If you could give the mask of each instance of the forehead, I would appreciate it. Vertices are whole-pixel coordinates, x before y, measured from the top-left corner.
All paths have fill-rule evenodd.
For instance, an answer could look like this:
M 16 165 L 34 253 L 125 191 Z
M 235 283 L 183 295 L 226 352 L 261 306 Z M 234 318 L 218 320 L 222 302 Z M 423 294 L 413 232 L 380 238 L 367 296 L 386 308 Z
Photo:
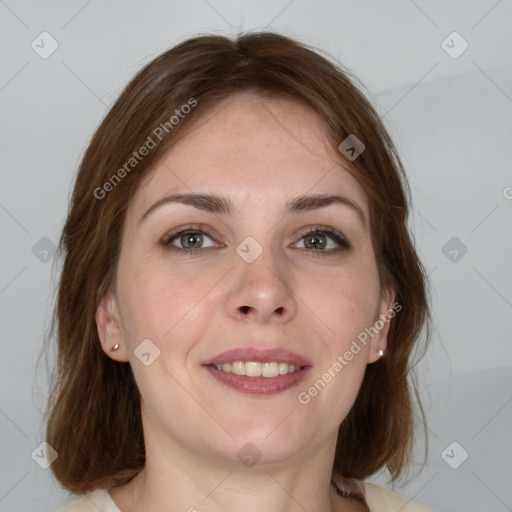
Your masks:
M 167 194 L 181 192 L 185 193 L 204 192 L 233 197 L 233 202 L 241 207 L 251 202 L 270 207 L 286 202 L 289 198 L 308 193 L 341 193 L 355 200 L 366 212 L 368 207 L 366 193 L 328 143 L 327 131 L 324 121 L 309 107 L 293 100 L 262 97 L 253 93 L 237 93 L 217 103 L 186 128 L 185 134 L 164 156 L 142 183 L 132 202 L 131 209 L 139 211 L 148 207 L 154 201 Z

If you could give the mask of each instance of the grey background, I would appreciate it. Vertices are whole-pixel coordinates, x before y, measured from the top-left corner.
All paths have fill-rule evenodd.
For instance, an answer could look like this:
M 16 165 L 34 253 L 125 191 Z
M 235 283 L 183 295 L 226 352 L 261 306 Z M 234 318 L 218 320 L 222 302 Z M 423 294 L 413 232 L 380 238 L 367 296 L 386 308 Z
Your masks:
M 512 421 L 512 279 L 511 260 L 512 178 L 510 154 L 512 127 L 512 2 L 508 0 L 456 1 L 281 1 L 193 0 L 185 2 L 53 1 L 48 2 L 0 0 L 0 153 L 1 157 L 0 220 L 0 325 L 2 340 L 0 410 L 0 511 L 54 511 L 72 499 L 31 456 L 41 442 L 41 413 L 47 392 L 44 359 L 38 363 L 51 310 L 56 276 L 52 271 L 52 247 L 59 239 L 75 170 L 92 133 L 125 84 L 144 63 L 185 38 L 204 31 L 232 35 L 241 30 L 273 28 L 327 51 L 361 78 L 368 96 L 384 119 L 400 151 L 412 186 L 414 209 L 410 222 L 420 253 L 431 276 L 435 328 L 430 351 L 417 367 L 429 428 L 429 460 L 422 473 L 396 491 L 440 511 L 512 511 L 512 445 L 509 440 Z M 39 45 L 39 51 L 51 49 L 46 30 L 59 45 L 53 54 L 44 60 L 30 45 Z M 455 59 L 464 42 L 450 33 L 457 31 L 470 47 Z M 383 473 L 372 480 L 385 486 L 388 478 Z

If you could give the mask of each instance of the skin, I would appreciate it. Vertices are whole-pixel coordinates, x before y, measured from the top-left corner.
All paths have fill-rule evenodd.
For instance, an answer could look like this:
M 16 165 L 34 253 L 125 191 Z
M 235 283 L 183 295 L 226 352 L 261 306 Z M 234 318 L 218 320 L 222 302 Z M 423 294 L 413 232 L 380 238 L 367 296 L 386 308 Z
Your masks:
M 389 322 L 306 406 L 298 402 L 297 393 L 308 389 L 349 347 L 358 334 L 374 324 L 394 303 L 393 291 L 381 290 L 369 227 L 369 207 L 366 193 L 352 175 L 338 162 L 325 142 L 325 128 L 319 116 L 305 106 L 288 100 L 266 99 L 251 93 L 237 93 L 213 107 L 168 153 L 142 183 L 127 212 L 115 282 L 99 306 L 96 317 L 102 347 L 107 357 L 130 364 L 140 391 L 146 453 L 146 468 L 125 486 L 109 489 L 112 497 L 122 512 L 149 511 L 225 511 L 366 510 L 358 501 L 337 496 L 329 484 L 338 428 L 354 403 L 367 365 L 378 360 L 377 351 L 385 350 Z M 304 382 L 282 393 L 266 396 L 242 394 L 215 380 L 201 363 L 226 350 L 242 346 L 288 349 L 308 359 L 313 365 Z M 172 193 L 212 193 L 229 197 L 239 211 L 232 215 L 214 214 L 183 204 L 167 203 L 140 222 L 141 215 L 158 200 Z M 297 195 L 310 194 L 341 194 L 357 204 L 365 216 L 366 226 L 353 209 L 337 203 L 314 211 L 283 216 L 284 203 Z M 210 228 L 214 235 L 203 234 L 202 248 L 196 255 L 185 252 L 179 237 L 173 241 L 174 252 L 159 243 L 172 230 L 191 222 Z M 325 249 L 311 249 L 303 227 L 328 226 L 346 235 L 352 249 L 326 253 L 339 245 L 332 238 L 320 238 L 328 244 Z M 248 264 L 235 249 L 249 235 L 264 249 L 260 256 Z M 150 339 L 161 354 L 147 367 L 133 354 L 143 339 Z M 245 467 L 236 454 L 249 441 L 263 454 L 256 466 Z M 109 350 L 117 342 L 121 345 L 115 353 Z

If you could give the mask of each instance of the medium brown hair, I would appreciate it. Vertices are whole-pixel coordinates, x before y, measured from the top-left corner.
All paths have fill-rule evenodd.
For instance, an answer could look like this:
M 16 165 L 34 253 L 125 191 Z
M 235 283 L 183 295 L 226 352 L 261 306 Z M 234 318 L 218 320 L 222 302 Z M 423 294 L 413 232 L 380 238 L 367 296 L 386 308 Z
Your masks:
M 425 429 L 425 419 L 410 358 L 424 328 L 428 340 L 429 313 L 425 273 L 407 228 L 409 190 L 400 158 L 379 116 L 355 84 L 357 79 L 312 47 L 273 32 L 251 32 L 232 39 L 215 34 L 192 37 L 158 56 L 137 73 L 116 101 L 93 136 L 78 170 L 68 213 L 57 251 L 63 261 L 56 303 L 49 334 L 57 339 L 56 377 L 51 386 L 45 414 L 46 440 L 59 454 L 50 469 L 63 487 L 76 495 L 129 482 L 145 466 L 145 455 L 139 392 L 129 363 L 114 362 L 101 349 L 94 313 L 113 280 L 119 253 L 125 213 L 141 181 L 191 124 L 213 104 L 238 92 L 249 91 L 268 97 L 290 99 L 309 106 L 325 123 L 330 147 L 337 152 L 339 162 L 357 178 L 369 196 L 371 233 L 382 288 L 391 287 L 402 309 L 390 323 L 386 355 L 377 362 L 368 365 L 357 399 L 340 427 L 332 475 L 361 481 L 387 466 L 394 483 L 411 462 L 415 424 L 414 394 Z M 351 133 L 365 143 L 365 151 L 351 162 L 337 148 Z M 167 127 L 157 145 L 135 164 L 131 160 L 158 127 Z M 183 105 L 192 103 L 196 105 L 171 128 L 170 120 Z

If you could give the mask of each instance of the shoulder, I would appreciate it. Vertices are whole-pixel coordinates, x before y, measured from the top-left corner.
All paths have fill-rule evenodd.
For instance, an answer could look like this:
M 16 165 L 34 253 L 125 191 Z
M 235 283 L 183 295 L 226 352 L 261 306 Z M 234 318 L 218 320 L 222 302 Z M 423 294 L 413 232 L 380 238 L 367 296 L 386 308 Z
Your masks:
M 384 487 L 368 482 L 361 482 L 366 501 L 371 512 L 436 512 L 431 509 Z
M 373 483 L 358 481 L 357 486 L 359 490 L 364 496 L 366 502 L 371 512 L 436 512 L 431 509 L 407 498 L 391 490 Z M 56 512 L 99 512 L 121 512 L 115 504 L 107 490 L 103 489 L 98 489 L 70 503 Z M 355 481 L 352 481 L 352 488 Z
M 391 490 L 373 483 L 351 478 L 343 477 L 338 474 L 333 474 L 332 482 L 336 487 L 341 495 L 358 497 L 365 500 L 368 512 L 436 512 L 431 509 L 401 495 Z
M 56 512 L 59 512 L 121 512 L 115 504 L 107 490 L 103 489 L 96 489 L 96 490 L 81 497 L 70 503 Z

